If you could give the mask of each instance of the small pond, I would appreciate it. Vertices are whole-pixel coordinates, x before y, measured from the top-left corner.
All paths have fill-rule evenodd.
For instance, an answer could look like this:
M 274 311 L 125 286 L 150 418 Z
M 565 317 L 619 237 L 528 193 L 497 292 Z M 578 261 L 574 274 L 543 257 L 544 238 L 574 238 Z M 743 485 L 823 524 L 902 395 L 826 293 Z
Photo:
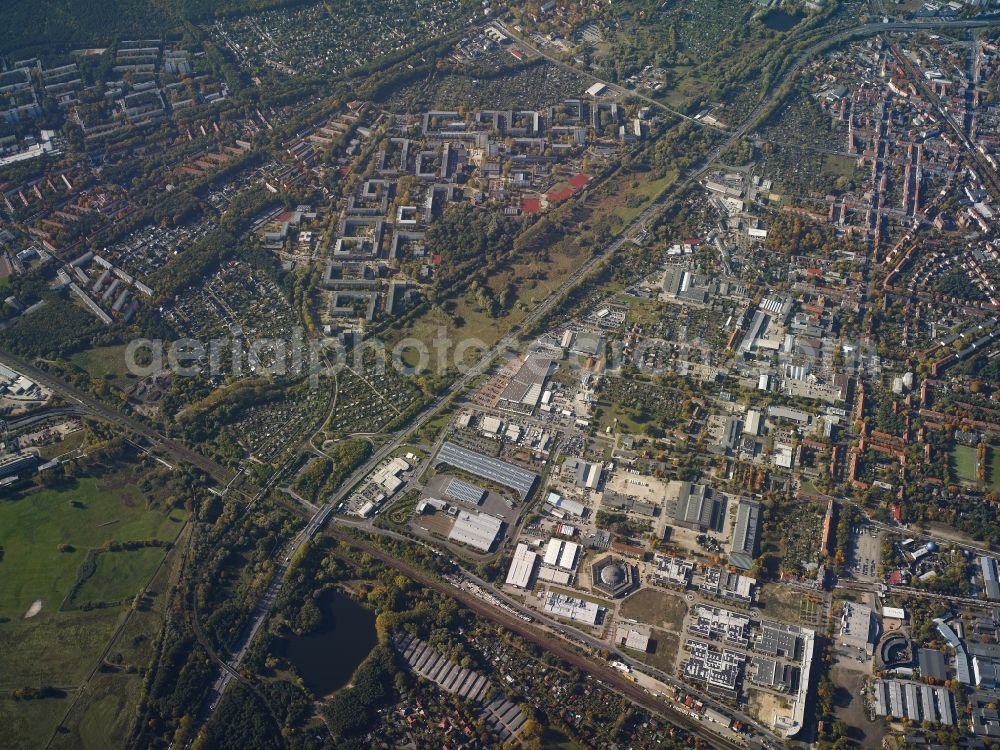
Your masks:
M 800 13 L 791 14 L 781 10 L 774 10 L 763 16 L 761 20 L 766 27 L 775 31 L 786 32 L 790 30 L 800 22 L 805 17 Z
M 377 644 L 374 613 L 343 593 L 330 590 L 317 602 L 323 614 L 323 623 L 318 629 L 304 636 L 289 635 L 277 645 L 278 652 L 290 662 L 309 688 L 319 697 L 324 697 L 347 684 L 355 670 Z

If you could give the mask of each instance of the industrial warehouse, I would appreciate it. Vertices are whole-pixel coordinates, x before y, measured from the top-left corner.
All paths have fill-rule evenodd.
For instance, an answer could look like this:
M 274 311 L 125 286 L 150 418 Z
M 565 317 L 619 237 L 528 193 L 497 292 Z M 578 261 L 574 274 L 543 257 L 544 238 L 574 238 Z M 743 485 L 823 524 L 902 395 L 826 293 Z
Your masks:
M 460 542 L 483 552 L 489 551 L 500 534 L 503 523 L 502 519 L 497 518 L 484 513 L 462 510 L 458 512 L 453 526 L 448 536 L 448 540 Z
M 438 464 L 444 463 L 471 474 L 513 489 L 524 499 L 530 495 L 538 478 L 537 474 L 491 457 L 469 450 L 450 442 L 445 442 L 438 454 L 437 459 Z

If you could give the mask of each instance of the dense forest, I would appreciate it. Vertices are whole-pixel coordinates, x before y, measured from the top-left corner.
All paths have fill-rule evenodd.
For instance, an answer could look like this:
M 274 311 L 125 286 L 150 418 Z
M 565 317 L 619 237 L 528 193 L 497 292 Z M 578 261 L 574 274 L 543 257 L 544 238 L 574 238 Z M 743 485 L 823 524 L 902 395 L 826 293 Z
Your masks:
M 470 279 L 480 281 L 478 294 L 483 296 L 482 306 L 492 311 L 503 304 L 488 298 L 490 293 L 486 284 L 490 270 L 496 268 L 512 250 L 517 227 L 515 223 L 493 212 L 479 211 L 462 202 L 447 207 L 441 219 L 430 226 L 426 236 L 429 252 L 442 257 L 432 294 L 432 301 L 439 302 L 452 297 L 455 293 L 468 287 Z
M 314 458 L 309 465 L 298 474 L 293 482 L 294 489 L 311 502 L 324 502 L 326 494 L 335 491 L 344 479 L 371 454 L 372 446 L 368 441 L 358 439 L 339 441 L 325 452 L 328 458 Z
M 56 359 L 83 348 L 104 343 L 113 337 L 99 322 L 71 300 L 68 291 L 61 293 L 46 292 L 43 296 L 46 305 L 36 312 L 23 317 L 15 324 L 0 332 L 0 347 L 27 356 L 33 355 Z

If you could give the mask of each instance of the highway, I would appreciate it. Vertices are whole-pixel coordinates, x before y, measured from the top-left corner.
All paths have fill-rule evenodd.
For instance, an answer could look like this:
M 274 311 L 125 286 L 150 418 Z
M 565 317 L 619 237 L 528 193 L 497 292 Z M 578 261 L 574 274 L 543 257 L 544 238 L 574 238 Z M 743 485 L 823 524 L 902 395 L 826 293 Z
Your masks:
M 789 80 L 803 63 L 825 49 L 851 39 L 862 38 L 888 32 L 899 32 L 955 28 L 963 29 L 982 28 L 1000 24 L 1000 18 L 942 20 L 934 19 L 918 22 L 869 23 L 850 28 L 828 37 L 810 46 L 799 55 L 778 84 L 772 86 L 769 95 L 739 129 L 743 133 L 756 124 L 756 118 L 772 94 Z M 529 42 L 522 36 L 514 33 L 505 24 L 493 23 L 498 30 L 517 42 L 522 47 L 552 64 L 601 84 L 622 97 L 633 97 L 672 115 L 721 132 L 731 132 L 673 109 L 660 101 L 618 84 L 605 80 L 549 54 Z
M 759 118 L 785 84 L 789 82 L 807 60 L 836 43 L 890 31 L 909 31 L 930 28 L 980 28 L 1000 23 L 997 19 L 944 21 L 933 23 L 911 23 L 867 24 L 843 31 L 814 44 L 801 53 L 755 108 L 745 122 L 734 130 L 726 131 L 726 138 L 685 172 L 627 225 L 621 229 L 611 242 L 574 271 L 517 325 L 484 354 L 482 358 L 453 382 L 443 394 L 436 397 L 417 414 L 405 429 L 400 430 L 392 439 L 376 450 L 370 458 L 347 478 L 325 506 L 314 515 L 307 526 L 286 548 L 283 559 L 287 561 L 322 528 L 322 523 L 316 523 L 347 497 L 356 485 L 394 451 L 409 441 L 412 435 L 443 410 L 452 398 L 464 391 L 475 379 L 487 371 L 498 355 L 516 342 L 520 331 L 528 328 L 552 309 L 567 291 L 620 250 L 635 232 L 643 228 L 663 210 L 669 199 L 685 187 L 702 176 L 723 152 L 742 138 L 757 125 Z M 276 567 L 264 596 L 257 606 L 233 654 L 218 678 L 209 710 L 203 719 L 207 719 L 232 678 L 226 674 L 238 672 L 248 645 L 268 617 L 271 606 L 283 582 L 288 562 L 282 562 Z
M 212 687 L 210 700 L 202 719 L 206 719 L 213 710 L 233 679 L 246 682 L 239 672 L 239 668 L 253 640 L 265 622 L 272 606 L 279 592 L 294 553 L 290 552 L 278 561 L 274 574 L 264 595 L 258 603 L 248 626 L 241 635 L 237 649 L 226 659 L 221 659 L 214 653 L 210 643 L 205 639 L 203 643 L 221 670 Z M 290 548 L 296 551 L 324 525 L 331 512 L 331 506 L 325 506 L 317 511 L 292 542 Z M 196 612 L 193 620 L 197 631 L 201 633 Z

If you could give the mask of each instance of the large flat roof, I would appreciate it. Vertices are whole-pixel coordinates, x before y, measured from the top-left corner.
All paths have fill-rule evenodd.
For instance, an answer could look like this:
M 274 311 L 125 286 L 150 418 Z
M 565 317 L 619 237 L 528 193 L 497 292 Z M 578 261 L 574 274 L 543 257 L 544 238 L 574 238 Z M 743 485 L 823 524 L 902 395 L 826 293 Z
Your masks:
M 986 590 L 987 598 L 992 601 L 1000 599 L 1000 582 L 998 582 L 997 567 L 995 559 L 991 557 L 984 556 L 980 558 L 980 564 L 984 581 L 984 586 Z
M 934 678 L 936 680 L 944 681 L 947 677 L 945 656 L 944 652 L 934 649 L 920 648 L 918 651 L 918 662 L 920 670 L 922 676 Z
M 449 540 L 461 542 L 482 551 L 488 551 L 496 540 L 503 523 L 501 519 L 482 513 L 476 513 L 463 510 L 460 511 L 448 536 Z
M 746 570 L 751 569 L 756 552 L 761 510 L 760 503 L 742 498 L 739 503 L 730 551 L 730 562 L 740 568 Z
M 506 579 L 506 583 L 521 588 L 526 588 L 530 581 L 537 559 L 537 554 L 529 549 L 525 543 L 519 543 L 515 551 Z
M 469 473 L 511 488 L 517 491 L 523 498 L 529 495 L 538 477 L 537 473 L 518 467 L 500 460 L 467 449 L 446 441 L 437 455 L 437 461 L 446 463 Z
M 552 364 L 552 356 L 542 353 L 534 352 L 526 356 L 516 373 L 501 393 L 499 401 L 525 405 L 531 407 L 535 407 L 541 396 L 541 390 Z
M 840 637 L 842 641 L 857 648 L 863 649 L 868 644 L 874 641 L 875 634 L 873 625 L 872 610 L 868 605 L 850 602 L 845 602 L 840 625 Z
M 690 526 L 696 526 L 703 529 L 714 528 L 718 521 L 718 504 L 711 489 L 705 485 L 696 484 L 689 482 L 681 482 L 672 515 L 676 522 Z
M 543 608 L 547 612 L 556 616 L 591 625 L 595 625 L 601 608 L 595 603 L 585 600 L 560 594 L 556 592 L 550 592 Z
M 556 508 L 570 513 L 581 518 L 585 512 L 585 506 L 578 501 L 564 498 L 557 494 L 550 492 L 546 499 L 546 503 Z
M 450 498 L 468 503 L 474 505 L 479 505 L 483 500 L 486 494 L 485 490 L 472 484 L 456 478 L 451 478 L 446 486 L 443 493 Z

